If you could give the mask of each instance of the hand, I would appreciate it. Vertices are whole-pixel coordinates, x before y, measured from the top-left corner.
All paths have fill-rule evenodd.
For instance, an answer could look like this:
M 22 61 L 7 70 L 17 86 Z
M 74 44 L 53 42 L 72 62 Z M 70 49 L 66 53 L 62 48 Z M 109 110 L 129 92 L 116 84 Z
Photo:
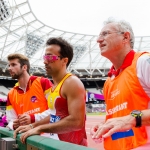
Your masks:
M 96 125 L 92 126 L 92 127 L 90 131 L 90 135 L 94 135 L 99 127 L 99 125 Z
M 31 129 L 31 126 L 29 125 L 24 125 L 26 126 L 21 126 L 17 128 L 14 132 L 14 136 L 12 137 L 16 138 L 17 134 L 18 133 L 22 133 L 27 131 Z
M 17 119 L 13 121 L 13 128 L 16 129 L 20 126 L 19 119 Z
M 93 134 L 92 138 L 97 138 L 101 137 L 106 138 L 110 136 L 114 133 L 116 132 L 120 132 L 129 130 L 133 127 L 135 126 L 135 118 L 130 115 L 122 117 L 121 117 L 109 119 L 101 126 L 99 126 L 96 132 L 94 133 L 96 134 Z
M 22 115 L 17 116 L 19 117 L 19 121 L 20 125 L 27 125 L 31 123 L 31 120 L 30 115 L 24 114 Z
M 41 133 L 39 129 L 39 127 L 35 127 L 37 128 L 34 128 L 26 132 L 21 135 L 20 139 L 23 144 L 25 144 L 25 142 L 26 138 L 32 135 L 39 135 Z
M 95 138 L 94 136 L 97 132 L 97 131 L 100 127 L 101 126 L 105 123 L 99 123 L 101 124 L 92 126 L 91 131 L 90 129 L 90 134 L 95 142 L 97 143 L 101 143 L 103 141 L 102 137 Z

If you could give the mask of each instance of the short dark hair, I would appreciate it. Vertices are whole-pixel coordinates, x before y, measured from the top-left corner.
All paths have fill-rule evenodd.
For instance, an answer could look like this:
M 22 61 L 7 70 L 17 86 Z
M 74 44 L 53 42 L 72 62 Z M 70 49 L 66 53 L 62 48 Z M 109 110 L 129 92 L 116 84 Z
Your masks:
M 27 72 L 29 73 L 30 68 L 30 64 L 29 59 L 25 56 L 21 54 L 17 53 L 12 53 L 14 54 L 9 54 L 7 57 L 8 61 L 16 59 L 18 59 L 21 66 L 22 68 L 23 65 L 27 65 Z
M 68 59 L 67 67 L 68 67 L 73 57 L 73 49 L 72 45 L 67 42 L 67 41 L 60 37 L 51 37 L 53 38 L 49 38 L 46 42 L 46 46 L 52 45 L 53 44 L 61 46 L 60 47 L 60 54 L 63 58 L 67 57 Z

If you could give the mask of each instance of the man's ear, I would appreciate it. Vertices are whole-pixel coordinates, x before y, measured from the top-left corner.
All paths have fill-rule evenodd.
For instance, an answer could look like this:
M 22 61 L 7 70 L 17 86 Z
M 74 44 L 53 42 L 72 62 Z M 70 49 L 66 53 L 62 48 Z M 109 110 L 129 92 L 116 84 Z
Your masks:
M 22 68 L 22 69 L 27 71 L 27 65 L 23 65 Z
M 68 62 L 68 58 L 66 57 L 62 59 L 64 60 L 63 61 L 66 66 Z
M 123 40 L 123 44 L 124 43 L 130 42 L 130 33 L 128 32 L 126 32 L 122 35 L 124 36 Z

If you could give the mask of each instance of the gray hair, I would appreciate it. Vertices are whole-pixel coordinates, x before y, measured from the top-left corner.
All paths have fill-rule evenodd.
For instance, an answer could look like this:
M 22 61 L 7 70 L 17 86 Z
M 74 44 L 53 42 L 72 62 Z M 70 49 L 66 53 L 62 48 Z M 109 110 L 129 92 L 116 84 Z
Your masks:
M 130 45 L 133 50 L 134 44 L 134 38 L 135 40 L 134 34 L 132 28 L 130 24 L 124 20 L 117 20 L 113 18 L 108 18 L 108 20 L 104 22 L 104 25 L 111 23 L 115 23 L 118 24 L 118 25 L 120 32 L 129 32 L 130 34 Z

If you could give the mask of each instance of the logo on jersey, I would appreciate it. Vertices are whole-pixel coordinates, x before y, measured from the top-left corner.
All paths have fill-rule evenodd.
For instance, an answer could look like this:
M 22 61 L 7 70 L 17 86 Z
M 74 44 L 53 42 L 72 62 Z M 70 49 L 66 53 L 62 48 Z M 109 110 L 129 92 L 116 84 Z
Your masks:
M 120 91 L 117 86 L 117 89 L 111 92 L 110 95 L 111 93 L 109 100 L 114 100 L 115 97 L 120 94 Z
M 117 112 L 122 110 L 127 109 L 127 104 L 129 103 L 125 102 L 116 106 L 111 109 L 109 109 L 106 111 L 106 115 L 111 115 Z
M 31 102 L 34 102 L 32 103 L 37 102 L 37 97 L 36 96 L 32 96 L 31 98 Z

